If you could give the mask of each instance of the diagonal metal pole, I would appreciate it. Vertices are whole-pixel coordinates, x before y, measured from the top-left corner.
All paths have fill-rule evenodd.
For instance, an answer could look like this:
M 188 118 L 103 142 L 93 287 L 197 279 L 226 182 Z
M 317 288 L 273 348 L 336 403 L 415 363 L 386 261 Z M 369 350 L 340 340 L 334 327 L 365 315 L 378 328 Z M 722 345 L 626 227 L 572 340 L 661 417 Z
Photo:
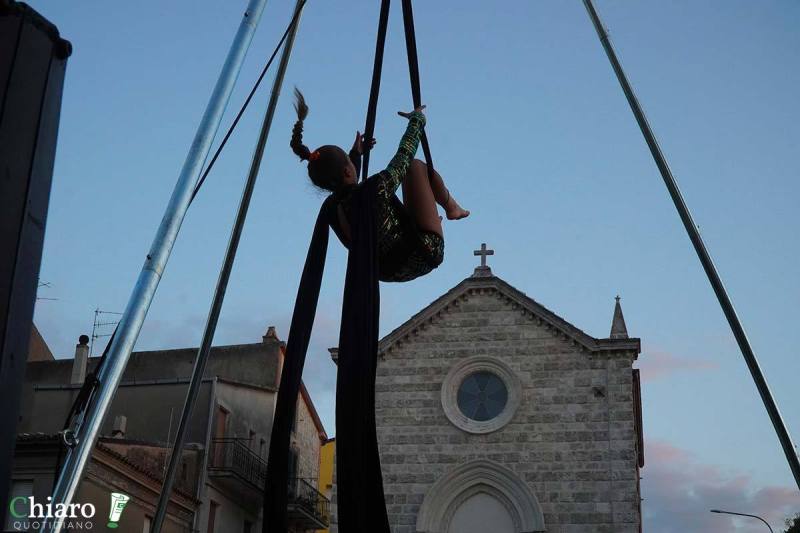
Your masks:
M 797 485 L 800 489 L 800 463 L 790 436 L 739 318 L 681 193 L 647 119 L 638 101 L 617 57 L 606 30 L 591 0 L 583 0 L 585 6 L 630 106 L 691 241 L 730 326 L 771 420 Z
M 189 204 L 194 185 L 220 123 L 257 25 L 267 0 L 250 0 L 195 135 L 162 220 L 119 324 L 119 329 L 109 350 L 107 362 L 98 375 L 99 384 L 80 426 L 75 433 L 75 442 L 68 452 L 52 497 L 52 504 L 70 504 L 78 487 L 103 421 L 112 401 L 165 268 Z M 63 521 L 45 521 L 42 530 L 57 533 L 62 529 Z
M 154 533 L 161 532 L 173 486 L 176 473 L 186 441 L 188 425 L 195 405 L 208 359 L 241 236 L 253 193 L 287 68 L 305 0 L 297 0 L 291 29 L 288 34 L 273 85 L 271 95 L 252 158 L 251 164 L 219 276 L 200 346 L 196 357 L 188 390 L 164 481 L 153 521 L 152 528 Z

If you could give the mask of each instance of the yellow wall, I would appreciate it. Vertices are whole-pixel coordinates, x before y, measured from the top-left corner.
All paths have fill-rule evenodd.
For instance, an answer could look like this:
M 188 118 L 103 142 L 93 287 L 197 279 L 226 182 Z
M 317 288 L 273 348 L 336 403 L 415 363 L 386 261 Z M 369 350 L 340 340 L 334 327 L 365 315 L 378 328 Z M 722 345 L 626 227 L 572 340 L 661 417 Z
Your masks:
M 318 491 L 330 500 L 332 496 L 333 476 L 333 471 L 335 459 L 335 439 L 331 439 L 323 444 L 320 450 L 320 459 L 318 483 Z M 328 533 L 328 529 L 316 530 L 320 533 Z

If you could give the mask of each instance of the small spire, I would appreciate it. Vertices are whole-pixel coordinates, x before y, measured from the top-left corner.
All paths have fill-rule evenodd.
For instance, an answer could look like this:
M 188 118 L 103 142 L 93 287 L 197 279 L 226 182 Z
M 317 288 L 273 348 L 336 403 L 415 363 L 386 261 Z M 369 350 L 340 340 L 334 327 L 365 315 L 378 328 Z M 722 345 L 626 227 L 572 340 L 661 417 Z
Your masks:
M 611 327 L 610 338 L 615 339 L 625 339 L 629 338 L 620 302 L 620 297 L 618 294 L 615 298 L 616 303 Z

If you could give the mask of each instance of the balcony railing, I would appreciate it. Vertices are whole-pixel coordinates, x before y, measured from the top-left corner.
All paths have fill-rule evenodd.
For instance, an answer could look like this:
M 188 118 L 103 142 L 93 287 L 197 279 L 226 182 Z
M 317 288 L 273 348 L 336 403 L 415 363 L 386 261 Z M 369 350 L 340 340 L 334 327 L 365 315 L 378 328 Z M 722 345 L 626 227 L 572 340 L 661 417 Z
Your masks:
M 289 481 L 288 509 L 289 517 L 309 529 L 325 529 L 329 526 L 330 502 L 326 497 L 317 491 L 311 479 L 295 478 Z
M 223 473 L 229 475 L 231 474 L 243 481 L 251 485 L 258 490 L 262 490 L 265 484 L 267 463 L 250 450 L 246 444 L 248 440 L 225 438 L 223 439 L 213 439 L 212 444 L 212 453 L 208 471 Z
M 265 485 L 267 463 L 246 446 L 249 441 L 245 439 L 224 438 L 212 440 L 211 455 L 209 463 L 209 474 L 219 476 L 221 482 L 244 497 L 260 503 L 260 495 Z M 300 478 L 290 478 L 288 489 L 288 515 L 290 520 L 300 528 L 309 529 L 324 529 L 328 527 L 330 512 L 330 501 L 315 488 L 315 480 Z M 232 481 L 234 477 L 238 482 Z

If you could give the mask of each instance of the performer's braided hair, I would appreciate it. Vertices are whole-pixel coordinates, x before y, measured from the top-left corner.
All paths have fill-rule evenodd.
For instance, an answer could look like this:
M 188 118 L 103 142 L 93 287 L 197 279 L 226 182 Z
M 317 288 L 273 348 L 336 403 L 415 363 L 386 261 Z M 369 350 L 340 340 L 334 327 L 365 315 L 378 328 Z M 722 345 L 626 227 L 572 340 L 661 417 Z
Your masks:
M 298 119 L 293 128 L 290 145 L 293 151 L 302 160 L 308 161 L 308 174 L 311 180 L 316 186 L 329 191 L 335 192 L 342 184 L 343 171 L 347 165 L 348 157 L 344 150 L 335 145 L 324 145 L 313 151 L 303 144 L 302 134 L 303 130 L 303 122 L 308 115 L 309 109 L 301 92 L 296 87 L 294 91 L 296 100 L 295 107 Z

